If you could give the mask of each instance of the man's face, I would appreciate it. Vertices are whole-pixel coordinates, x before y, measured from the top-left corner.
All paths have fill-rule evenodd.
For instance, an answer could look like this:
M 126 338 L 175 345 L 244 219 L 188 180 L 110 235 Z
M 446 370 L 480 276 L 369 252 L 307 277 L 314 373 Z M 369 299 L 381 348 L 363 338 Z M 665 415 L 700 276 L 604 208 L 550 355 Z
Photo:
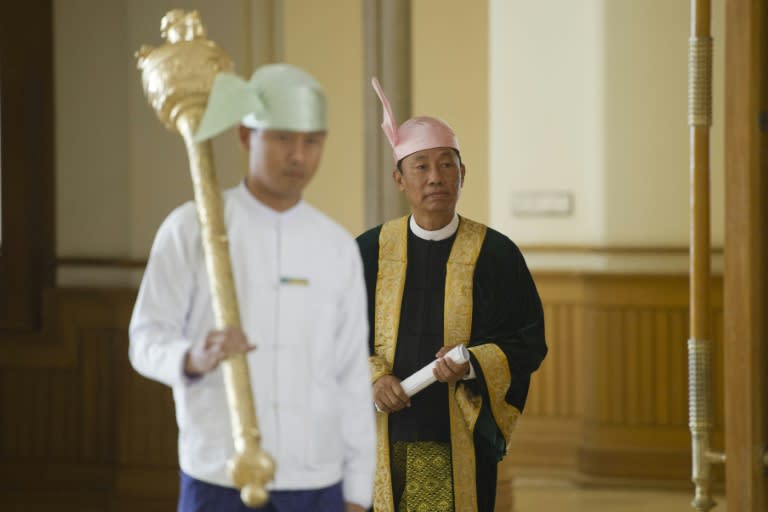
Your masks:
M 401 170 L 393 171 L 393 177 L 399 188 L 405 195 L 414 214 L 432 215 L 436 214 L 443 215 L 454 214 L 464 180 L 465 169 L 457 153 L 452 148 L 433 148 L 414 153 L 404 158 L 401 163 Z
M 240 126 L 240 140 L 249 151 L 249 177 L 262 192 L 279 200 L 298 200 L 303 190 L 313 177 L 319 165 L 327 132 L 299 132 L 263 129 L 253 130 Z

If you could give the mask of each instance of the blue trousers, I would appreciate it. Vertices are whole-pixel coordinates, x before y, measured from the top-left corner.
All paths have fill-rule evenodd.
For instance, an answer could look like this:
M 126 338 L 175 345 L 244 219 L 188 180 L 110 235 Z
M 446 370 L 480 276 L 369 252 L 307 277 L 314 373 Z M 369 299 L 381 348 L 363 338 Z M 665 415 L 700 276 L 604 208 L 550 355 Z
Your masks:
M 177 512 L 344 512 L 345 508 L 342 491 L 341 482 L 326 488 L 310 490 L 270 491 L 270 501 L 264 506 L 257 508 L 247 507 L 241 500 L 239 490 L 199 481 L 181 471 L 180 494 Z

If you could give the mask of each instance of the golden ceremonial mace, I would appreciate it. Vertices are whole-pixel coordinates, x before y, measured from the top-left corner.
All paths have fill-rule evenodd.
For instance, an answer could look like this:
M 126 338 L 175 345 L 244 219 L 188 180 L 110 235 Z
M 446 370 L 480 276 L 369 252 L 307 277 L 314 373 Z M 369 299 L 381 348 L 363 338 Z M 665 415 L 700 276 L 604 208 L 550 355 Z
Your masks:
M 168 129 L 181 134 L 186 144 L 210 287 L 217 328 L 240 327 L 240 319 L 230 259 L 220 191 L 216 179 L 211 141 L 196 143 L 193 136 L 203 115 L 214 78 L 218 72 L 231 70 L 234 66 L 226 53 L 208 38 L 197 11 L 186 12 L 178 9 L 168 12 L 161 20 L 161 35 L 167 42 L 156 48 L 144 46 L 136 53 L 138 69 L 142 71 L 142 81 L 145 94 L 160 119 Z M 274 460 L 260 448 L 260 437 L 247 362 L 244 354 L 238 354 L 224 361 L 222 365 L 236 455 L 228 463 L 229 472 L 235 486 L 240 489 L 242 501 L 249 506 L 259 506 L 267 503 L 268 495 L 265 486 L 274 476 Z

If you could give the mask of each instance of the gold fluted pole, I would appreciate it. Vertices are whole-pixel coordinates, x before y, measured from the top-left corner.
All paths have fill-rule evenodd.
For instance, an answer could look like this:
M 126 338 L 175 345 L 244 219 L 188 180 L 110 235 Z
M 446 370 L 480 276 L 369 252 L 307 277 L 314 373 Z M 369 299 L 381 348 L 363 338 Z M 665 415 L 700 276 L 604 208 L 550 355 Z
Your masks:
M 205 37 L 205 31 L 196 11 L 172 10 L 161 21 L 161 32 L 167 42 L 158 48 L 144 46 L 137 54 L 144 90 L 158 116 L 168 128 L 181 134 L 186 144 L 211 293 L 216 324 L 217 328 L 240 327 L 240 317 L 233 277 L 220 190 L 217 183 L 211 142 L 196 143 L 193 136 L 204 112 L 207 100 L 215 75 L 220 71 L 233 69 L 232 62 L 223 50 Z M 238 353 L 222 363 L 229 411 L 236 454 L 227 464 L 234 485 L 240 489 L 243 502 L 250 506 L 261 506 L 269 500 L 266 485 L 274 476 L 274 461 L 260 446 L 260 437 L 246 356 Z
M 690 296 L 690 335 L 688 346 L 689 423 L 692 445 L 692 480 L 695 486 L 694 498 L 691 504 L 697 510 L 705 512 L 713 508 L 711 468 L 713 463 L 724 462 L 726 455 L 711 451 L 712 411 L 712 377 L 710 323 L 709 313 L 710 309 L 710 164 L 709 160 L 710 144 L 710 129 L 712 122 L 712 68 L 713 42 L 710 34 L 711 16 L 711 0 L 691 0 L 691 33 L 689 41 L 688 80 L 688 122 L 690 133 Z

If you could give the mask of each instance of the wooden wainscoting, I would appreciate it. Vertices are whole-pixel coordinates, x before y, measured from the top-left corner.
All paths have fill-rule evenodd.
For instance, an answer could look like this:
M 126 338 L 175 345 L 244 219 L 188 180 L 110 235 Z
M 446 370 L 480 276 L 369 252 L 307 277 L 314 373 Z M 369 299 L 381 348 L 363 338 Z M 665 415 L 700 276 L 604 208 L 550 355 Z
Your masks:
M 683 275 L 630 275 L 575 273 L 539 273 L 534 275 L 544 304 L 549 355 L 533 380 L 530 395 L 506 464 L 518 475 L 533 470 L 558 470 L 584 483 L 643 483 L 657 485 L 686 485 L 690 477 L 690 444 L 687 421 L 688 277 Z M 713 280 L 712 313 L 715 429 L 714 444 L 722 448 L 723 402 L 723 351 L 722 278 Z
M 32 512 L 47 510 L 71 512 L 116 512 L 140 509 L 145 512 L 174 510 L 178 477 L 174 412 L 170 389 L 139 376 L 130 366 L 127 355 L 127 326 L 135 295 L 135 290 L 58 289 L 45 292 L 44 329 L 41 333 L 14 334 L 8 331 L 0 332 L 0 510 Z
M 0 331 L 0 511 L 123 512 L 140 508 L 145 512 L 174 510 L 177 493 L 176 429 L 171 391 L 134 373 L 127 360 L 127 327 L 136 291 L 129 289 L 55 289 L 45 292 L 42 332 Z M 686 276 L 646 276 L 573 273 L 539 273 L 534 275 L 544 303 L 550 353 L 536 376 L 509 455 L 500 469 L 501 482 L 508 487 L 512 478 L 532 473 L 565 474 L 585 483 L 651 483 L 655 485 L 685 485 L 689 477 L 686 358 L 688 281 Z M 722 442 L 722 314 L 721 279 L 713 281 L 714 381 L 716 421 L 715 447 Z M 499 500 L 511 503 L 511 493 L 502 486 Z

